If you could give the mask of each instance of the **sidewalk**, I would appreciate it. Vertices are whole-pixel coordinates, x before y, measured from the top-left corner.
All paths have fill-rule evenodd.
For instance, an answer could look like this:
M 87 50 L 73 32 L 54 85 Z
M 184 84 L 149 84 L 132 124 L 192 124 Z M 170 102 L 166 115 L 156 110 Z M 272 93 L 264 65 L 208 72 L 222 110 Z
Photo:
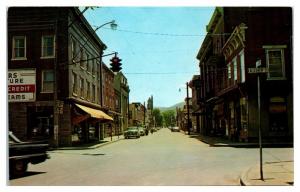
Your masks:
M 225 138 L 220 137 L 208 136 L 199 135 L 195 133 L 191 133 L 190 137 L 193 138 L 197 139 L 205 143 L 210 145 L 212 147 L 248 147 L 246 148 L 255 147 L 259 147 L 259 144 L 257 143 L 239 142 L 235 142 Z M 264 147 L 293 147 L 293 143 L 273 143 L 263 142 L 262 145 Z M 183 131 L 182 133 L 184 133 Z
M 61 147 L 55 148 L 52 150 L 80 150 L 91 149 L 95 149 L 103 146 L 109 144 L 119 141 L 124 139 L 124 136 L 122 135 L 119 136 L 107 137 L 102 140 L 84 144 L 79 144 L 75 146 L 67 147 Z
M 264 180 L 260 180 L 260 167 L 258 166 L 251 167 L 250 169 L 243 173 L 240 179 L 240 181 L 241 185 L 246 186 L 293 186 L 294 184 L 294 161 L 285 161 L 281 162 L 267 162 L 263 164 L 263 174 Z
M 289 186 L 294 185 L 294 162 L 293 160 L 287 161 L 267 162 L 263 164 L 263 174 L 264 180 L 260 180 L 260 169 L 259 165 L 252 167 L 243 173 L 242 174 L 240 180 L 241 185 L 252 186 Z M 259 147 L 258 143 L 234 142 L 224 138 L 218 137 L 203 136 L 191 132 L 190 138 L 194 138 L 199 140 L 205 143 L 210 145 L 212 147 L 243 147 L 247 148 L 252 147 Z M 269 143 L 263 142 L 262 147 L 293 147 L 293 143 Z

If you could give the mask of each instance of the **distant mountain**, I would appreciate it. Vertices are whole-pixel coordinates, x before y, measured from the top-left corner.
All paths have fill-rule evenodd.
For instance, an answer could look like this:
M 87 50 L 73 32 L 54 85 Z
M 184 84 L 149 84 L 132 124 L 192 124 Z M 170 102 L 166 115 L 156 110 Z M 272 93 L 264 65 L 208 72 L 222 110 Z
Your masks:
M 176 107 L 180 108 L 184 108 L 183 107 L 185 103 L 186 102 L 182 102 L 178 103 L 169 107 L 156 107 L 159 108 L 161 112 L 169 110 L 176 110 Z

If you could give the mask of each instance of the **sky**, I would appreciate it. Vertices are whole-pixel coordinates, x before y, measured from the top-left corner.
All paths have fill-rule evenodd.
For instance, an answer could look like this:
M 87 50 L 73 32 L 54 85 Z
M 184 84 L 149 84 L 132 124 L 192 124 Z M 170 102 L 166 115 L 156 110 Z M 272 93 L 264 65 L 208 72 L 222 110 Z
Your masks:
M 107 25 L 97 30 L 97 34 L 107 47 L 104 54 L 108 54 L 114 52 L 118 52 L 118 56 L 122 59 L 122 71 L 127 78 L 130 89 L 129 102 L 146 102 L 152 94 L 154 98 L 154 107 L 168 107 L 183 101 L 186 96 L 186 82 L 191 80 L 194 75 L 199 74 L 199 62 L 196 57 L 206 33 L 206 26 L 209 22 L 215 7 L 135 7 L 126 7 L 101 7 L 87 10 L 84 15 L 91 25 L 95 28 L 107 22 L 115 20 L 118 26 L 116 30 L 112 30 L 109 25 Z M 111 56 L 102 58 L 109 67 Z

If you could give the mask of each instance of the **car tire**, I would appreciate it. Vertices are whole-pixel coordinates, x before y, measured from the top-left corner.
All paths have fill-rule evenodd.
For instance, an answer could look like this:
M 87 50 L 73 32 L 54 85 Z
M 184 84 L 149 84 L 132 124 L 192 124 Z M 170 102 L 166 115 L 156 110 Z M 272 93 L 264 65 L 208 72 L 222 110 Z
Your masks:
M 22 176 L 26 171 L 28 167 L 28 162 L 20 160 L 19 160 L 12 162 L 11 173 L 11 174 L 15 176 Z

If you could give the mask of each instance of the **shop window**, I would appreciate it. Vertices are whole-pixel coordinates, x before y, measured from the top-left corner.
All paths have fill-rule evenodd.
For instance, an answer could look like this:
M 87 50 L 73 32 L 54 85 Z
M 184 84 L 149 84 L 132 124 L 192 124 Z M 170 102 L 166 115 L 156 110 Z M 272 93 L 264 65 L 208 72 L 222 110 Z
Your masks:
M 37 139 L 37 140 L 41 139 L 45 139 L 49 138 L 53 136 L 53 108 L 51 107 L 28 107 L 27 112 L 28 110 L 28 137 L 32 139 Z
M 21 60 L 26 59 L 26 37 L 24 36 L 15 36 L 13 37 L 13 41 L 12 48 L 13 46 L 12 53 L 12 59 L 17 60 Z
M 278 132 L 276 133 L 282 132 L 286 132 L 287 130 L 287 107 L 286 103 L 285 98 L 279 97 L 274 97 L 270 99 L 269 109 L 269 113 L 270 115 L 269 119 L 270 127 L 269 125 L 270 131 L 271 132 Z

